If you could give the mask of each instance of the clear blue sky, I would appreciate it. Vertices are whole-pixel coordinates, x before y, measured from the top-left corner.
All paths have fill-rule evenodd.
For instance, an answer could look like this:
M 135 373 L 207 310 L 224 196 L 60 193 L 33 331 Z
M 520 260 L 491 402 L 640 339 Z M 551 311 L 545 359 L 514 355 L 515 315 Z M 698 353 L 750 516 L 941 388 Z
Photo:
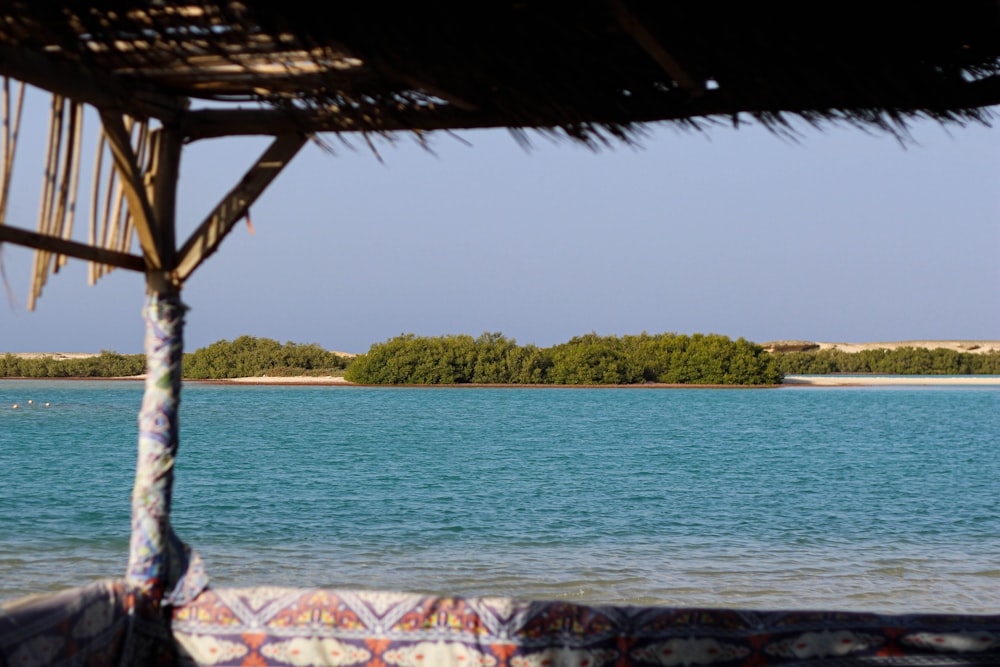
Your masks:
M 332 138 L 335 156 L 308 145 L 252 210 L 255 236 L 242 223 L 186 286 L 188 350 L 245 333 L 357 352 L 402 332 L 430 335 L 500 331 L 519 342 L 548 346 L 584 333 L 711 332 L 753 340 L 796 339 L 855 342 L 918 339 L 1000 339 L 1000 128 L 948 128 L 924 122 L 913 126 L 914 143 L 904 148 L 892 137 L 847 129 L 807 130 L 793 143 L 757 127 L 720 125 L 700 134 L 653 126 L 639 150 L 623 146 L 598 152 L 537 137 L 532 151 L 524 151 L 504 130 L 461 133 L 431 135 L 432 155 L 404 135 L 395 147 L 379 143 L 383 164 L 357 139 L 353 151 Z M 88 288 L 84 262 L 74 261 L 47 285 L 35 313 L 25 311 L 31 251 L 5 245 L 2 259 L 15 301 L 0 305 L 0 351 L 142 351 L 142 276 L 119 271 Z M 181 229 L 191 230 L 265 145 L 265 140 L 226 139 L 197 143 L 184 156 L 179 207 Z M 10 224 L 35 229 L 44 119 L 36 106 L 19 154 Z

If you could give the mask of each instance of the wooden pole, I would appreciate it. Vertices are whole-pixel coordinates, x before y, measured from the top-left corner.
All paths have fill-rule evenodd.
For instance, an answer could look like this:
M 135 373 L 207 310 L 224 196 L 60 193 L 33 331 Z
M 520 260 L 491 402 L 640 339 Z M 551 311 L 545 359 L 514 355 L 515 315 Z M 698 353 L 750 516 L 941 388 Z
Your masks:
M 174 465 L 179 439 L 178 410 L 180 399 L 184 307 L 181 303 L 178 289 L 148 293 L 144 312 L 146 327 L 146 381 L 139 422 L 138 459 L 132 498 L 132 525 L 126 583 L 138 599 L 137 604 L 144 613 L 157 613 L 168 588 L 170 519 Z
M 138 461 L 132 500 L 132 527 L 126 583 L 136 598 L 136 612 L 145 617 L 163 620 L 161 607 L 191 601 L 207 584 L 201 564 L 188 548 L 175 537 L 170 524 L 174 464 L 179 442 L 178 410 L 180 402 L 183 343 L 183 324 L 185 308 L 180 299 L 180 285 L 171 275 L 176 256 L 175 241 L 175 201 L 182 141 L 176 130 L 164 127 L 152 133 L 149 148 L 151 152 L 145 190 L 140 194 L 150 203 L 150 240 L 164 266 L 157 268 L 147 266 L 146 335 L 147 378 L 139 421 Z
M 152 228 L 154 217 L 144 186 L 129 133 L 126 129 L 121 114 L 111 111 L 102 111 L 101 116 L 106 135 L 125 194 L 144 255 L 151 269 L 163 269 L 162 259 L 159 255 L 160 250 L 154 242 Z
M 175 128 L 162 127 L 149 135 L 149 167 L 146 180 L 146 196 L 153 204 L 154 223 L 151 230 L 154 241 L 159 251 L 165 274 L 171 274 L 175 271 L 177 259 L 175 215 L 176 217 L 176 189 L 179 176 L 180 161 L 183 143 L 183 138 Z M 166 279 L 179 286 L 180 282 L 173 276 L 167 275 Z

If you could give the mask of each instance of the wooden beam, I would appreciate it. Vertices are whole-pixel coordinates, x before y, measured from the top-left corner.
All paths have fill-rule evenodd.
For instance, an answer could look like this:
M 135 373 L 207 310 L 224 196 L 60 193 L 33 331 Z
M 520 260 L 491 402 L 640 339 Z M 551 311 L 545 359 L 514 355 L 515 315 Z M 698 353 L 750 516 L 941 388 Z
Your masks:
M 61 238 L 37 233 L 6 225 L 0 223 L 0 243 L 6 242 L 89 261 L 96 262 L 134 271 L 144 272 L 146 268 L 145 260 L 140 256 L 108 250 Z
M 39 53 L 0 44 L 0 73 L 31 85 L 100 108 L 118 108 L 137 118 L 153 117 L 166 122 L 173 122 L 189 105 L 187 98 L 172 96 L 153 89 L 142 88 L 125 78 L 62 61 L 58 62 Z
M 704 84 L 692 77 L 672 55 L 664 47 L 658 39 L 649 32 L 641 21 L 628 9 L 623 0 L 611 0 L 611 4 L 620 27 L 683 89 L 699 95 L 705 88 Z
M 151 269 L 163 269 L 163 264 L 160 249 L 154 236 L 155 218 L 132 146 L 130 134 L 126 131 L 121 114 L 117 112 L 101 110 L 101 116 L 106 135 L 129 206 L 129 212 L 135 225 L 135 229 L 148 264 Z
M 308 139 L 303 134 L 287 134 L 277 137 L 245 175 L 237 186 L 230 191 L 192 234 L 178 254 L 179 259 L 174 275 L 174 280 L 183 283 L 203 261 L 217 250 L 221 242 L 239 220 L 245 216 L 249 207 L 299 151 Z
M 153 208 L 153 232 L 155 244 L 160 254 L 164 269 L 172 270 L 176 261 L 175 222 L 176 210 L 176 197 L 182 142 L 177 130 L 170 126 L 165 126 L 151 132 L 150 159 L 150 168 L 146 177 L 147 197 Z
M 320 109 L 223 109 L 207 108 L 190 111 L 182 117 L 183 134 L 189 142 L 229 136 L 275 136 L 289 133 L 312 134 L 325 132 L 338 133 L 361 133 L 499 128 L 512 128 L 511 118 L 502 114 L 482 112 L 469 113 L 451 106 L 413 108 L 377 118 L 377 122 L 364 124 L 345 114 L 334 113 Z M 375 114 L 379 110 L 373 109 L 370 113 Z M 523 129 L 519 125 L 513 129 Z
M 507 114 L 492 112 L 465 112 L 453 107 L 423 107 L 404 110 L 390 116 L 380 116 L 374 124 L 362 124 L 347 116 L 322 110 L 236 109 L 196 109 L 185 114 L 182 121 L 184 136 L 190 141 L 231 136 L 274 136 L 287 133 L 345 133 L 456 130 L 503 128 L 519 130 L 556 127 L 559 123 L 514 123 Z M 643 123 L 715 115 L 726 115 L 750 109 L 737 109 L 728 95 L 714 89 L 697 98 L 667 99 L 673 93 L 662 93 L 657 100 L 633 98 L 619 100 L 619 108 L 611 113 L 579 119 L 579 123 Z
M 232 109 L 200 109 L 187 112 L 182 120 L 184 136 L 190 141 L 227 136 L 273 136 L 286 133 L 331 133 L 463 130 L 497 128 L 523 130 L 552 128 L 559 123 L 514 123 L 506 114 L 485 112 L 469 113 L 452 108 L 420 109 L 414 108 L 380 119 L 377 126 L 364 126 L 336 114 L 320 110 Z M 721 88 L 696 96 L 677 96 L 671 93 L 640 96 L 619 100 L 619 109 L 579 119 L 578 122 L 632 124 L 691 119 L 715 116 L 730 117 L 738 113 L 782 113 L 823 112 L 827 110 L 873 109 L 877 107 L 867 94 L 850 92 L 834 100 L 821 94 L 811 99 L 805 92 L 797 102 L 748 103 L 740 96 Z M 908 107 L 896 111 L 918 113 L 925 109 L 978 108 L 1000 105 L 1000 74 L 966 83 L 952 85 L 939 89 L 929 88 L 912 92 Z

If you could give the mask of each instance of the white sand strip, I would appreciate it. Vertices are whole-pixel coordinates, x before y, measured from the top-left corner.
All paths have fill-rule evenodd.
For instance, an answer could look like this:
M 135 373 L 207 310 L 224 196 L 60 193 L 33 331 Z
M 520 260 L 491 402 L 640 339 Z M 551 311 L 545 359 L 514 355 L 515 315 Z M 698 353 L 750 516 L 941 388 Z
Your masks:
M 256 377 L 246 377 L 226 379 L 216 381 L 219 382 L 241 384 L 262 384 L 277 385 L 282 384 L 311 385 L 349 384 L 342 376 L 258 376 Z
M 948 385 L 1000 385 L 1000 376 L 969 375 L 965 376 L 904 376 L 882 375 L 786 375 L 782 384 L 788 385 L 833 386 L 884 385 L 921 385 L 925 386 Z

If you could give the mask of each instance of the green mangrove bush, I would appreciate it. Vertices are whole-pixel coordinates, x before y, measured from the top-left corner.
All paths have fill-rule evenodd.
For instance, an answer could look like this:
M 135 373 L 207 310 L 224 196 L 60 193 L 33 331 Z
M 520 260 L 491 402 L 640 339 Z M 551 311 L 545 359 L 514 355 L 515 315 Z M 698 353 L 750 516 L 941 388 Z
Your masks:
M 742 385 L 763 385 L 780 383 L 781 376 L 772 358 L 760 347 L 741 338 L 735 341 L 720 335 L 643 334 L 622 337 L 588 334 L 549 348 L 522 346 L 498 333 L 485 333 L 475 339 L 467 335 L 426 337 L 404 334 L 372 346 L 368 353 L 356 358 L 344 374 L 347 380 L 364 384 L 451 384 L 484 383 L 509 384 L 611 385 L 653 383 Z

